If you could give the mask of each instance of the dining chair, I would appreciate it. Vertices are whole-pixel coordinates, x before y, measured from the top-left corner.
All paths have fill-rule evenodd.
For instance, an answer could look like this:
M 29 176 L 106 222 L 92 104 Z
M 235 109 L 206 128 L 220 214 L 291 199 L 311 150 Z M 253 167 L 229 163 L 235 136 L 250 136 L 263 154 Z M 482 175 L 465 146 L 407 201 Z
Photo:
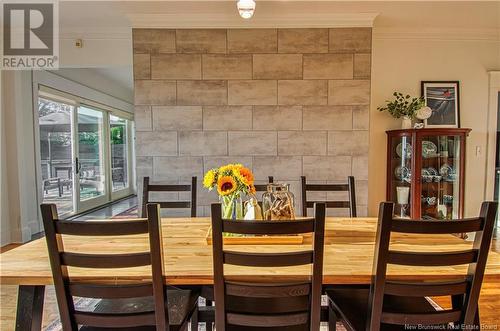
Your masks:
M 191 184 L 184 185 L 174 184 L 150 184 L 150 177 L 144 177 L 143 182 L 142 214 L 142 217 L 146 218 L 146 205 L 149 203 L 158 203 L 161 208 L 169 209 L 186 208 L 190 208 L 191 212 L 191 217 L 196 217 L 197 213 L 196 207 L 197 205 L 197 177 L 192 177 Z M 191 197 L 190 201 L 150 201 L 150 192 L 191 192 Z
M 221 218 L 221 204 L 212 204 L 211 210 L 213 237 L 213 260 L 215 303 L 215 324 L 217 331 L 248 330 L 271 330 L 275 331 L 296 330 L 305 330 L 318 331 L 320 326 L 325 219 L 325 204 L 319 203 L 314 206 L 315 218 L 285 221 L 260 221 L 226 220 Z M 225 250 L 223 243 L 223 233 L 230 233 L 244 235 L 291 235 L 305 233 L 313 233 L 313 243 L 311 249 L 289 252 L 274 252 L 256 253 L 247 251 Z M 227 278 L 225 272 L 225 265 L 264 268 L 272 270 L 273 268 L 312 265 L 312 273 L 310 278 L 302 281 L 272 282 L 264 278 L 256 282 L 251 282 Z
M 439 220 L 411 220 L 393 219 L 393 203 L 384 202 L 380 204 L 374 257 L 372 283 L 370 288 L 334 288 L 326 291 L 329 299 L 330 311 L 330 330 L 335 330 L 336 318 L 341 319 L 348 330 L 365 330 L 369 331 L 390 330 L 405 330 L 439 326 L 446 330 L 449 323 L 454 323 L 454 330 L 463 330 L 464 326 L 479 326 L 478 301 L 493 231 L 497 207 L 497 202 L 483 202 L 479 217 L 447 221 Z M 475 232 L 475 238 L 471 249 L 458 251 L 414 251 L 390 249 L 391 234 L 400 233 L 405 236 L 398 238 L 398 244 L 404 244 L 405 240 L 415 240 L 404 237 L 410 234 L 451 234 L 465 232 Z M 461 279 L 452 281 L 448 280 L 437 281 L 430 279 L 415 281 L 407 280 L 387 279 L 387 265 L 399 265 L 438 268 L 468 264 L 467 274 Z M 428 297 L 451 297 L 452 309 L 435 309 Z
M 256 184 L 254 185 L 256 190 L 256 192 L 267 192 L 267 188 L 269 183 L 270 185 L 271 184 L 275 181 L 274 180 L 273 176 L 268 176 L 268 180 L 268 184 L 261 184 Z
M 78 325 L 84 326 L 79 330 L 92 331 L 107 328 L 117 329 L 122 328 L 139 328 L 136 330 L 186 330 L 191 317 L 197 310 L 197 296 L 194 291 L 166 289 L 164 282 L 163 248 L 158 204 L 147 204 L 148 219 L 100 221 L 73 221 L 59 220 L 56 204 L 42 204 L 41 209 L 46 239 L 61 323 L 64 331 L 78 331 Z M 67 250 L 67 236 L 80 236 L 83 243 L 90 239 L 103 236 L 113 236 L 113 240 L 128 240 L 123 236 L 149 234 L 149 251 L 145 251 L 115 254 L 82 252 L 78 250 Z M 85 268 L 89 270 L 89 274 L 107 269 L 113 275 L 113 269 L 136 267 L 150 266 L 152 271 L 152 280 L 148 282 L 125 284 L 105 284 L 94 281 L 86 281 L 72 280 L 69 268 Z M 94 311 L 82 310 L 74 306 L 74 296 L 100 300 Z M 99 247 L 98 240 L 94 246 L 98 249 L 107 245 L 103 242 Z
M 307 199 L 307 192 L 311 191 L 322 192 L 347 192 L 349 197 L 348 196 L 348 201 L 325 201 L 326 205 L 326 208 L 349 208 L 349 217 L 357 217 L 356 206 L 355 183 L 355 178 L 352 176 L 348 176 L 348 180 L 347 184 L 308 184 L 305 176 L 301 176 L 302 205 L 302 215 L 307 217 L 307 209 L 312 208 L 315 202 L 321 202 L 319 201 L 313 201 Z

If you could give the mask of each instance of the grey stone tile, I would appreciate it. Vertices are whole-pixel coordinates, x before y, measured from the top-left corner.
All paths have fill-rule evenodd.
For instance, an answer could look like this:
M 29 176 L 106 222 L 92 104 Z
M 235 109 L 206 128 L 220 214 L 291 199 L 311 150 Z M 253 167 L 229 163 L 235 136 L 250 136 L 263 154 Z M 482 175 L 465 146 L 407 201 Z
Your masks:
M 252 130 L 252 106 L 203 106 L 203 130 Z
M 160 54 L 160 55 L 151 55 L 151 74 L 153 79 L 170 79 L 174 80 L 193 79 L 201 79 L 201 55 L 197 54 Z
M 160 53 L 175 53 L 176 49 L 175 44 L 175 30 L 165 29 L 132 29 L 133 43 L 133 49 L 134 53 L 149 53 L 153 54 Z
M 177 105 L 223 105 L 227 104 L 227 81 L 215 80 L 217 81 L 177 81 Z
M 203 174 L 203 161 L 201 156 L 195 157 L 182 157 L 177 156 L 173 157 L 155 157 L 153 161 L 153 173 L 156 180 L 189 180 L 193 176 L 198 176 L 200 179 Z
M 328 134 L 328 155 L 368 155 L 369 147 L 369 135 L 368 131 L 330 131 Z
M 352 108 L 349 106 L 304 106 L 303 113 L 303 130 L 352 130 Z
M 352 174 L 356 179 L 357 180 L 368 180 L 368 157 L 367 155 L 365 156 L 353 156 L 352 161 Z
M 142 79 L 150 79 L 151 77 L 150 56 L 149 54 L 134 54 L 133 57 L 133 66 L 134 78 L 135 80 Z
M 149 106 L 135 106 L 134 110 L 134 114 L 135 128 L 138 131 L 152 131 L 152 114 L 151 107 Z
M 369 130 L 370 114 L 370 109 L 369 105 L 361 105 L 357 106 L 353 106 L 353 129 L 356 130 Z
M 138 179 L 139 180 L 137 181 L 142 183 L 143 177 L 148 177 L 146 176 L 152 177 L 153 173 L 153 157 L 145 157 L 137 156 L 136 159 L 136 175 Z M 142 192 L 142 190 L 138 190 L 138 192 Z
M 202 130 L 202 110 L 201 106 L 155 106 L 152 108 L 153 114 L 153 127 L 155 131 L 166 131 L 170 130 L 174 131 L 189 130 Z
M 135 80 L 134 99 L 135 105 L 174 105 L 176 100 L 176 85 L 175 81 L 163 80 Z
M 261 157 L 255 156 L 253 163 L 253 170 L 255 178 L 261 180 L 266 180 L 269 176 L 273 176 L 275 180 L 283 181 L 290 180 L 295 180 L 299 179 L 302 173 L 302 156 L 267 156 Z
M 328 53 L 328 29 L 308 28 L 300 28 L 298 29 L 278 29 L 278 53 Z
M 228 29 L 227 33 L 228 53 L 277 53 L 277 29 Z
M 226 53 L 226 29 L 177 29 L 176 33 L 177 53 Z
M 303 173 L 309 180 L 345 180 L 351 173 L 351 156 L 303 156 Z
M 253 79 L 302 79 L 302 54 L 253 54 Z
M 253 115 L 253 130 L 302 130 L 302 106 L 254 106 Z
M 371 28 L 334 28 L 330 30 L 329 41 L 330 39 L 329 50 L 331 52 L 339 53 L 343 52 L 347 53 L 360 52 L 371 52 L 372 39 Z
M 327 151 L 327 132 L 317 131 L 319 132 L 291 131 L 280 131 L 278 134 L 278 155 L 326 155 Z
M 153 132 L 136 132 L 136 156 L 164 156 L 177 155 L 177 132 L 167 131 L 157 131 Z
M 277 82 L 274 80 L 236 80 L 232 81 L 228 81 L 228 103 L 231 105 L 275 105 L 277 102 Z
M 252 79 L 252 55 L 213 55 L 207 54 L 203 56 L 203 79 Z
M 179 155 L 184 156 L 194 156 L 217 155 L 227 155 L 227 132 L 209 131 L 183 131 L 179 133 Z
M 371 74 L 371 54 L 369 53 L 357 53 L 359 54 L 354 54 L 354 78 L 359 79 L 365 79 L 370 78 Z
M 278 83 L 278 104 L 283 105 L 326 105 L 328 97 L 328 90 L 327 86 L 328 84 L 326 80 L 280 80 Z
M 353 54 L 304 54 L 304 66 L 303 71 L 304 79 L 353 79 Z
M 329 80 L 328 97 L 328 101 L 330 105 L 362 105 L 370 103 L 370 80 Z
M 277 155 L 277 133 L 272 131 L 235 131 L 228 133 L 229 145 L 229 155 L 253 155 L 257 156 L 262 155 Z

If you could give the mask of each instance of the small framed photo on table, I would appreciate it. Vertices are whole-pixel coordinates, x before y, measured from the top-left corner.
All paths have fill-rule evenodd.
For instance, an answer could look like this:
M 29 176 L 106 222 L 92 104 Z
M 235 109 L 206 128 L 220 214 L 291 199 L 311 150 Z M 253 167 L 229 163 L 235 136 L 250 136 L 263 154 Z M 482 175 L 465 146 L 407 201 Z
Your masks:
M 434 128 L 460 128 L 459 97 L 459 81 L 422 81 L 421 86 L 422 96 L 424 97 L 426 105 L 431 108 L 432 112 L 431 116 L 425 120 L 425 127 Z

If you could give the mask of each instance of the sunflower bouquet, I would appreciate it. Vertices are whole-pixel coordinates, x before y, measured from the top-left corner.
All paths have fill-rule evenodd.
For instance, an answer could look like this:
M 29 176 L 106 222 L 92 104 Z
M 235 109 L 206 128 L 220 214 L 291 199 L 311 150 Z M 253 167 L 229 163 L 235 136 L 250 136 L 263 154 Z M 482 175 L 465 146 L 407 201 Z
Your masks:
M 242 195 L 251 195 L 255 194 L 254 177 L 252 171 L 241 164 L 228 164 L 217 168 L 211 169 L 205 174 L 203 182 L 204 187 L 210 190 L 216 189 L 222 202 L 222 208 L 223 218 L 228 219 L 243 219 L 243 210 Z

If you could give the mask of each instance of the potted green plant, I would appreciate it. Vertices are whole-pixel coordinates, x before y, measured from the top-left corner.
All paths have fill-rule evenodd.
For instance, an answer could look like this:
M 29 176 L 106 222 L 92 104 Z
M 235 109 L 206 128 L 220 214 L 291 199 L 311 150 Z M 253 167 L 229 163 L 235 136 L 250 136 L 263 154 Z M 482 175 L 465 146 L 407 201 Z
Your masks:
M 416 117 L 417 111 L 425 106 L 425 102 L 423 97 L 411 97 L 410 95 L 406 95 L 406 96 L 399 92 L 394 92 L 393 95 L 395 97 L 393 101 L 386 100 L 386 106 L 376 108 L 380 111 L 386 111 L 390 114 L 395 118 L 402 118 L 402 129 L 408 129 L 412 127 L 412 120 Z

